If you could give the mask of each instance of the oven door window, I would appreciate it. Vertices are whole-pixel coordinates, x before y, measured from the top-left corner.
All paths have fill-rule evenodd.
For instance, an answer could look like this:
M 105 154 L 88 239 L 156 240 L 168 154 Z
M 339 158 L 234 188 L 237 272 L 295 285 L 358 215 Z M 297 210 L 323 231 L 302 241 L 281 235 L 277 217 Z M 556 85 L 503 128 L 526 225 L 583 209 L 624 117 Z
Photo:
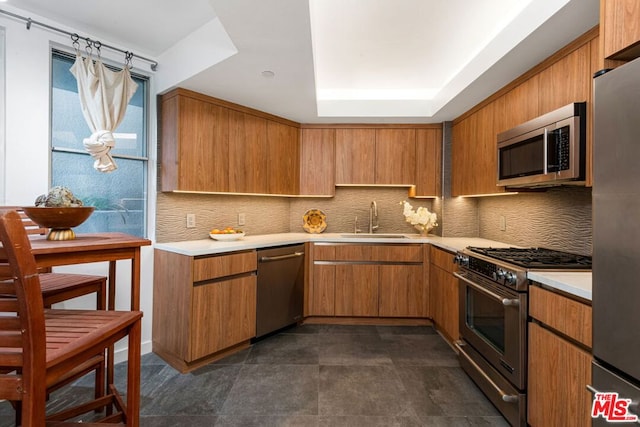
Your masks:
M 468 287 L 466 289 L 466 326 L 503 355 L 505 351 L 505 306 L 500 302 Z

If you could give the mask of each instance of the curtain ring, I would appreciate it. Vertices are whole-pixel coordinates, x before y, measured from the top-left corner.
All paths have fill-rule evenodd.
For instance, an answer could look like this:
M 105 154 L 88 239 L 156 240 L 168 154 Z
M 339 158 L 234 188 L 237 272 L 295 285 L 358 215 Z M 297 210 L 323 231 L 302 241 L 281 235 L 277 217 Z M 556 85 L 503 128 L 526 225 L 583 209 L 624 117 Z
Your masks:
M 26 22 L 26 29 L 29 30 L 30 30 L 32 23 L 32 19 L 29 17 Z
M 96 49 L 97 50 L 97 54 L 98 60 L 101 60 L 101 49 L 102 43 L 99 41 L 93 41 L 93 45 Z
M 85 51 L 90 59 L 92 59 L 92 50 L 93 52 L 92 45 L 93 41 L 89 38 L 85 38 L 86 42 Z
M 125 64 L 124 64 L 128 69 L 132 69 L 133 68 L 132 63 L 132 59 L 134 55 L 133 52 L 126 51 L 125 54 Z
M 75 33 L 71 35 L 72 45 L 78 55 L 80 49 L 79 40 L 80 36 L 76 33 Z

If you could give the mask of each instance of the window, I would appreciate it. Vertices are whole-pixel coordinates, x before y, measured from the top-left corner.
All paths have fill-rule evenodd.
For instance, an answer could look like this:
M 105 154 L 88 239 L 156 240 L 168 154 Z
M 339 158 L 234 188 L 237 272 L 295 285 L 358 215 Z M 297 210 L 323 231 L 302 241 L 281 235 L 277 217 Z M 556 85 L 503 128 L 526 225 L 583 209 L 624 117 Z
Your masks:
M 6 178 L 5 155 L 5 125 L 6 121 L 5 102 L 5 84 L 6 80 L 5 73 L 5 33 L 4 28 L 0 27 L 0 167 L 2 172 L 0 172 L 0 204 L 4 204 L 5 200 L 5 182 Z
M 147 148 L 148 80 L 145 76 L 133 75 L 138 87 L 128 106 L 125 118 L 114 134 L 117 146 L 110 152 L 118 167 L 115 171 L 108 173 L 97 172 L 93 167 L 93 160 L 84 149 L 82 141 L 92 133 L 84 120 L 78 96 L 76 81 L 70 70 L 76 56 L 54 50 L 52 54 L 51 135 L 51 185 L 68 187 L 86 206 L 95 206 L 95 211 L 85 223 L 75 229 L 78 232 L 110 232 L 117 231 L 144 237 L 146 232 L 147 188 Z

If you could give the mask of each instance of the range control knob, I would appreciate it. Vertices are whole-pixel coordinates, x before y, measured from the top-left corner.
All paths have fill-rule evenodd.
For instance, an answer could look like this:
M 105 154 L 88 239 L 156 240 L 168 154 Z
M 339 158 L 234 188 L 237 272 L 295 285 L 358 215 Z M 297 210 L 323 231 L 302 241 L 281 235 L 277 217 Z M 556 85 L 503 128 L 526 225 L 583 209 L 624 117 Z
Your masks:
M 501 268 L 497 268 L 495 273 L 494 274 L 494 280 L 496 280 L 500 282 L 504 282 L 506 274 L 506 272 Z
M 517 280 L 516 275 L 512 272 L 506 272 L 505 277 L 505 284 L 510 285 L 515 285 Z
M 465 255 L 461 254 L 456 254 L 454 258 L 453 262 L 461 266 L 468 266 L 469 264 L 469 257 Z

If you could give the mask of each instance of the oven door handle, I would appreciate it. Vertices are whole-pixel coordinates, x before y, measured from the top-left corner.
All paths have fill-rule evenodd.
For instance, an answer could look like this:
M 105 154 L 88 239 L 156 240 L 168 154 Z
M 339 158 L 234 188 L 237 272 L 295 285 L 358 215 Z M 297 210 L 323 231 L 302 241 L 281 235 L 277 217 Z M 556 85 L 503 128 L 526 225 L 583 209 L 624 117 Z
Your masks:
M 481 286 L 470 280 L 463 275 L 457 272 L 454 272 L 453 275 L 467 284 L 476 290 L 488 296 L 501 303 L 505 306 L 519 306 L 520 304 L 519 299 L 513 299 L 505 298 Z
M 495 390 L 500 396 L 501 400 L 507 403 L 516 403 L 520 400 L 518 395 L 510 395 L 504 392 L 471 358 L 467 356 L 467 355 L 462 348 L 465 344 L 460 341 L 455 341 L 454 345 L 464 356 L 466 361 L 473 365 L 476 370 Z

